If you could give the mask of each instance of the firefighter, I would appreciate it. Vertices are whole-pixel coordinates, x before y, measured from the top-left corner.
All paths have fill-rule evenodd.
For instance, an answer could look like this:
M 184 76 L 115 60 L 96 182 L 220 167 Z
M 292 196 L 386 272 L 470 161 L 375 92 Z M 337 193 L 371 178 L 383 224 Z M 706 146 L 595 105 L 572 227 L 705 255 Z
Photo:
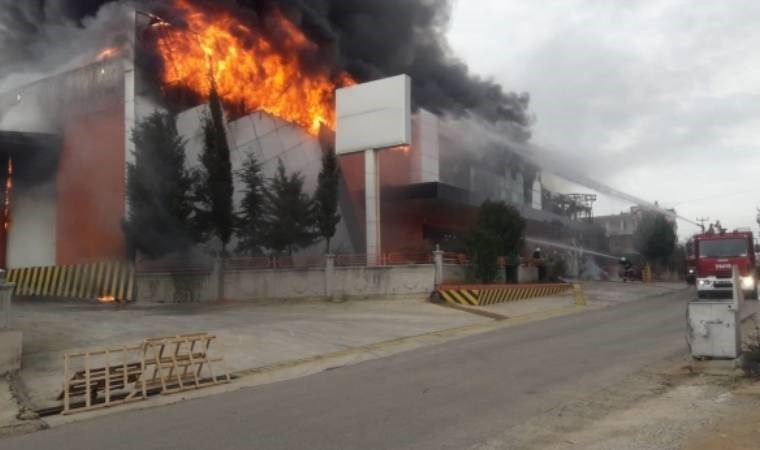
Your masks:
M 633 277 L 632 264 L 630 260 L 625 257 L 620 257 L 619 263 L 623 269 L 622 276 L 623 282 L 629 281 L 633 281 Z
M 542 256 L 541 249 L 537 247 L 534 251 L 532 257 L 534 265 L 537 267 L 538 277 L 538 281 L 541 282 L 545 281 L 546 275 L 546 265 L 544 260 L 543 262 Z

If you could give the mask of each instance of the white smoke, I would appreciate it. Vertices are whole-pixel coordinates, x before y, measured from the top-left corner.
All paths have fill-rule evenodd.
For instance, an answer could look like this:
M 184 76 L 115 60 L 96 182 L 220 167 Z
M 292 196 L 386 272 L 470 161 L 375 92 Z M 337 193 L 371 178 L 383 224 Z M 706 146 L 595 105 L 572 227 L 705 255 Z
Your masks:
M 572 150 L 562 151 L 539 146 L 528 142 L 525 138 L 525 131 L 510 124 L 504 126 L 487 123 L 472 117 L 448 118 L 443 121 L 446 132 L 459 137 L 459 139 L 470 143 L 469 148 L 475 149 L 499 146 L 512 151 L 545 172 L 549 172 L 575 185 L 581 186 L 606 195 L 638 205 L 644 209 L 653 211 L 697 225 L 693 220 L 678 215 L 651 202 L 611 187 L 594 179 L 583 167 L 579 167 L 579 160 L 572 158 Z M 560 181 L 555 183 L 558 187 L 562 185 Z
M 24 17 L 30 22 L 27 26 L 34 28 L 34 32 L 21 36 L 16 35 L 10 38 L 11 31 L 4 23 L 0 23 L 0 37 L 4 37 L 0 43 L 0 60 L 2 64 L 0 71 L 0 93 L 8 92 L 30 83 L 95 62 L 99 53 L 106 48 L 117 48 L 126 56 L 130 56 L 134 45 L 134 28 L 132 19 L 135 9 L 133 2 L 114 2 L 103 5 L 94 16 L 85 17 L 80 22 L 59 17 L 54 19 L 51 12 L 45 12 L 42 23 L 33 23 L 29 13 L 24 11 L 36 2 L 15 1 L 10 5 L 1 6 L 12 11 L 14 15 Z M 12 15 L 10 11 L 3 11 L 6 15 L 4 19 Z

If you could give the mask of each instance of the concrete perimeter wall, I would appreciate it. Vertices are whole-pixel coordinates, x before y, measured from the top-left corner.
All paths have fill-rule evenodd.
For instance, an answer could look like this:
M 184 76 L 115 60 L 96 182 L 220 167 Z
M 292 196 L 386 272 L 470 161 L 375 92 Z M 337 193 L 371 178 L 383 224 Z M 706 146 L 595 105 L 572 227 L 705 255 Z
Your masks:
M 358 297 L 420 294 L 430 294 L 435 288 L 435 267 L 431 265 L 411 265 L 409 266 L 368 267 L 348 267 L 335 269 L 335 297 Z
M 370 267 L 353 267 L 293 269 L 240 270 L 226 272 L 224 276 L 224 295 L 226 299 L 242 301 L 266 299 L 340 298 L 358 298 L 382 296 L 427 295 L 433 291 L 435 283 L 435 266 L 424 265 Z M 204 302 L 216 300 L 216 273 L 177 275 L 165 273 L 137 274 L 137 302 Z
M 314 269 L 284 269 L 250 270 L 230 272 L 225 273 L 225 297 L 234 300 L 277 299 L 289 299 L 321 297 L 325 296 L 325 270 L 320 268 Z
M 442 264 L 442 284 L 462 284 L 472 282 L 470 270 L 470 266 L 462 264 Z M 538 282 L 538 271 L 537 267 L 521 266 L 518 269 L 518 283 L 534 283 Z M 494 283 L 504 283 L 504 271 L 502 267 L 497 271 L 497 276 Z
M 469 266 L 461 264 L 443 264 L 442 284 L 465 284 L 468 280 L 468 268 Z
M 174 302 L 178 303 L 211 301 L 214 297 L 215 287 L 210 276 L 205 274 L 184 274 L 153 273 L 136 275 L 136 301 L 152 303 L 167 302 Z

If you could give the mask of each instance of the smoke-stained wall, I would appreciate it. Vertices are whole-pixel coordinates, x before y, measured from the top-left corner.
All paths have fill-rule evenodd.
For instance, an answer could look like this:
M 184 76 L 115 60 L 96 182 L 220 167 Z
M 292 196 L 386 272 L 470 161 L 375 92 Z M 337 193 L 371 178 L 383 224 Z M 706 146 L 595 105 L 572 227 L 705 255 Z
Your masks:
M 13 131 L 43 131 L 57 143 L 53 147 L 40 149 L 40 155 L 15 158 L 16 186 L 12 193 L 11 223 L 8 235 L 7 267 L 38 266 L 124 259 L 125 253 L 121 222 L 124 212 L 125 138 L 124 67 L 120 59 L 93 64 L 21 87 L 0 96 L 2 123 Z M 44 173 L 36 168 L 42 160 L 47 162 Z
M 56 264 L 75 264 L 108 260 L 123 260 L 126 256 L 125 242 L 122 227 L 124 212 L 125 181 L 124 176 L 125 161 L 124 156 L 124 106 L 122 97 L 100 99 L 103 105 L 91 114 L 78 116 L 66 122 L 63 131 L 63 142 L 57 177 L 57 195 Z

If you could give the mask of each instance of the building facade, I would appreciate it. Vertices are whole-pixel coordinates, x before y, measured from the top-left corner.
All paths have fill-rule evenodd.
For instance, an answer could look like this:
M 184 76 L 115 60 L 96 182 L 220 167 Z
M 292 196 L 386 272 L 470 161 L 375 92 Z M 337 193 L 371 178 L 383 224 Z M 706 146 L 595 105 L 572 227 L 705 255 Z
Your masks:
M 617 255 L 633 255 L 639 253 L 635 248 L 634 239 L 634 235 L 646 210 L 638 206 L 632 206 L 628 212 L 622 212 L 616 215 L 600 216 L 595 217 L 593 221 L 604 228 L 608 237 L 610 252 Z M 677 234 L 677 223 L 675 217 L 675 209 L 667 209 L 673 214 L 664 216 Z
M 0 183 L 13 185 L 4 192 L 8 205 L 3 214 L 6 225 L 0 229 L 0 265 L 8 268 L 76 264 L 127 258 L 127 251 L 122 225 L 127 213 L 125 169 L 135 156 L 130 134 L 136 122 L 159 109 L 175 112 L 178 130 L 186 140 L 187 164 L 197 165 L 202 146 L 202 122 L 207 105 L 173 101 L 156 94 L 158 90 L 141 76 L 130 55 L 99 62 L 0 94 Z M 564 239 L 589 227 L 587 223 L 559 215 L 542 207 L 541 173 L 503 145 L 482 139 L 475 133 L 463 133 L 455 125 L 421 109 L 413 117 L 413 145 L 382 151 L 379 158 L 382 228 L 381 232 L 382 252 L 426 251 L 437 245 L 446 250 L 461 251 L 465 235 L 475 219 L 479 205 L 487 199 L 504 201 L 516 207 L 526 220 L 528 236 Z M 237 171 L 250 153 L 256 156 L 266 177 L 273 176 L 280 160 L 289 173 L 297 171 L 304 176 L 306 192 L 315 192 L 322 154 L 328 142 L 298 126 L 263 112 L 255 112 L 232 118 L 227 124 L 233 170 Z M 339 194 L 341 221 L 332 245 L 335 253 L 364 253 L 364 162 L 362 153 L 339 156 L 342 177 Z M 306 256 L 320 253 L 324 247 L 319 243 L 301 253 Z M 235 203 L 239 204 L 242 190 L 236 178 Z M 556 233 L 559 226 L 567 232 Z

